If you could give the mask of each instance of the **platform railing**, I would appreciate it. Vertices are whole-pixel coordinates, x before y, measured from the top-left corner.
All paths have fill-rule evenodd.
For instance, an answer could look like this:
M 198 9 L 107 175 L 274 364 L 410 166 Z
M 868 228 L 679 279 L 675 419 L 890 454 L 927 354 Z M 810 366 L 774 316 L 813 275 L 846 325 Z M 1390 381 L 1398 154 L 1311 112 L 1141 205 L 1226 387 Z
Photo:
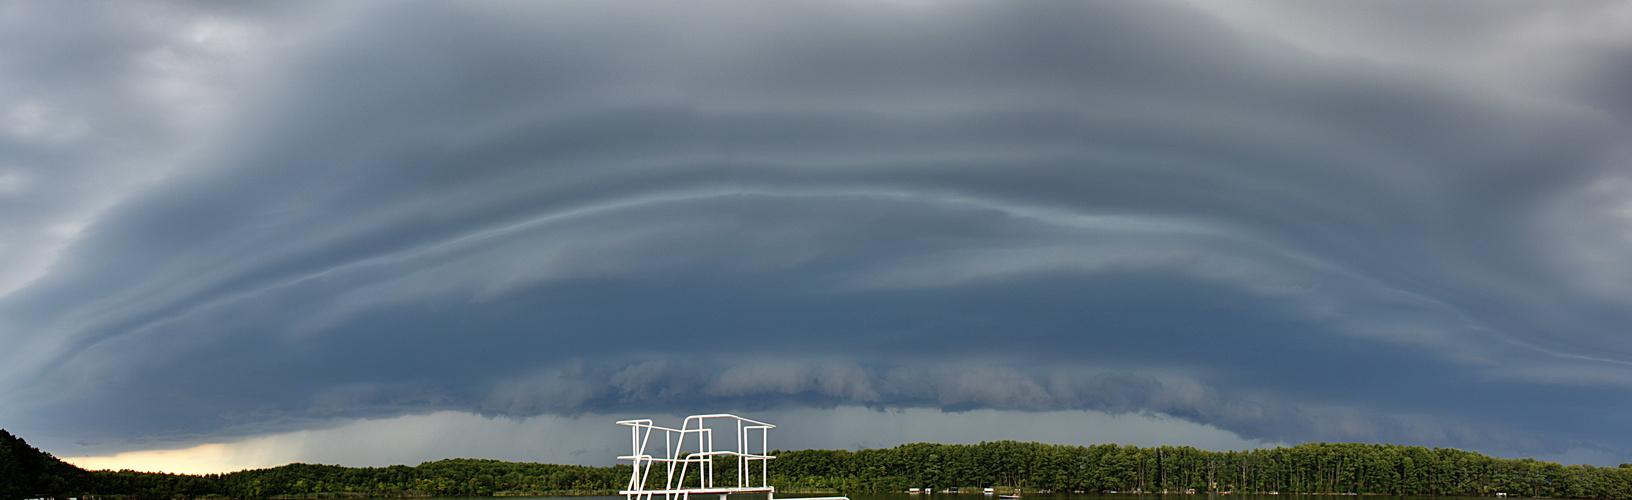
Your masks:
M 768 455 L 768 432 L 774 425 L 729 414 L 689 415 L 678 429 L 656 425 L 652 419 L 622 420 L 616 424 L 631 427 L 632 454 L 617 459 L 633 461 L 633 466 L 627 489 L 619 492 L 629 500 L 654 500 L 659 494 L 665 500 L 689 500 L 689 494 L 719 494 L 723 500 L 732 493 L 765 493 L 768 500 L 773 500 L 774 488 L 768 482 L 768 461 L 776 457 Z M 715 484 L 713 458 L 718 456 L 736 457 L 736 480 L 734 486 Z M 715 429 L 735 425 L 735 446 L 729 448 L 715 447 Z M 648 489 L 654 469 L 664 474 L 662 489 Z M 753 485 L 751 469 L 756 461 L 760 470 L 758 485 Z M 651 440 L 655 437 L 663 441 L 663 454 L 658 456 Z M 694 485 L 686 480 L 694 463 L 698 475 Z M 758 431 L 758 453 L 752 452 L 751 447 L 754 431 Z M 734 422 L 721 424 L 722 419 Z

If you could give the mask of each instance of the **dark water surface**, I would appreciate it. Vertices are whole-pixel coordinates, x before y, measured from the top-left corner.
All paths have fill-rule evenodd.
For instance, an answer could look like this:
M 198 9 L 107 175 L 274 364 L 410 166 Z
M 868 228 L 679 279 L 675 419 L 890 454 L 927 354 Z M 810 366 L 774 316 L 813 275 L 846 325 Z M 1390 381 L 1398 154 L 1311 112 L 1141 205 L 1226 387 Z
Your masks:
M 1347 498 L 1361 498 L 1357 496 L 1333 495 L 1282 494 L 1277 495 L 1204 493 L 1198 494 L 1123 493 L 1115 494 L 1093 493 L 1021 493 L 1021 500 L 1341 500 Z M 988 496 L 981 494 L 944 494 L 914 495 L 902 493 L 882 493 L 878 494 L 858 493 L 847 496 L 852 500 L 998 500 L 996 496 Z M 1487 498 L 1491 497 L 1414 496 L 1385 495 L 1365 495 L 1364 500 L 1442 500 Z M 800 497 L 839 496 L 834 494 L 779 494 L 775 498 L 791 500 Z M 752 500 L 745 494 L 741 500 Z M 699 498 L 694 500 L 716 500 Z M 734 497 L 730 500 L 740 500 Z
M 1263 495 L 1257 494 L 1174 494 L 1144 493 L 1140 494 L 1064 493 L 1026 493 L 1021 495 L 1021 500 L 1340 500 L 1347 495 L 1317 495 L 1295 494 Z M 902 493 L 857 493 L 846 495 L 831 493 L 777 493 L 774 498 L 793 500 L 800 498 L 846 496 L 853 500 L 998 500 L 996 496 L 989 496 L 981 494 L 921 494 L 917 495 Z M 1370 495 L 1365 495 L 1364 500 L 1449 500 L 1491 498 L 1486 497 Z M 508 500 L 623 500 L 624 496 L 578 496 L 574 497 L 479 497 L 485 500 L 501 499 Z M 732 495 L 730 500 L 764 500 L 764 495 Z M 716 495 L 694 495 L 690 500 L 718 500 Z M 455 500 L 450 499 L 423 499 L 425 500 Z

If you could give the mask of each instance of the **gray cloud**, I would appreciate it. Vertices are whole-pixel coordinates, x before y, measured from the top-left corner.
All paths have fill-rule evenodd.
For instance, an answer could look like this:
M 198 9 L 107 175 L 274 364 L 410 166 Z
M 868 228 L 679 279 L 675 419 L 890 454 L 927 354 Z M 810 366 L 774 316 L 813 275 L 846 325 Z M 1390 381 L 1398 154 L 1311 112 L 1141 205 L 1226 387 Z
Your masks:
M 703 4 L 626 9 L 596 4 L 485 2 L 224 9 L 181 3 L 99 5 L 85 14 L 24 5 L 38 25 L 11 18 L 3 43 L 5 129 L 1 151 L 0 337 L 10 348 L 0 367 L 0 421 L 41 443 L 207 440 L 324 425 L 329 419 L 456 410 L 515 416 L 820 406 L 1163 414 L 1266 441 L 1361 440 L 1559 453 L 1567 445 L 1632 451 L 1621 422 L 1632 381 L 1629 293 L 1625 109 L 1613 95 L 1629 40 L 1610 29 L 1544 37 L 1521 5 L 1463 6 L 1456 37 L 1422 32 L 1384 42 L 1363 23 L 1323 33 L 1324 7 L 1284 11 L 1165 3 Z M 1554 60 L 1574 55 L 1572 70 L 1541 79 L 1495 63 Z M 1329 7 L 1391 19 L 1421 14 L 1414 5 Z M 1583 20 L 1597 5 L 1551 17 Z M 145 23 L 111 23 L 134 11 Z
M 1327 439 L 1372 442 L 1414 442 L 1440 446 L 1478 447 L 1536 454 L 1564 452 L 1565 441 L 1547 441 L 1505 425 L 1462 416 L 1380 412 L 1352 407 L 1293 403 L 1272 397 L 1231 396 L 1192 377 L 1109 372 L 1060 367 L 1024 370 L 1000 365 L 965 363 L 955 367 L 865 366 L 850 362 L 818 363 L 797 359 L 768 359 L 763 361 L 723 366 L 681 365 L 668 361 L 637 362 L 620 369 L 593 370 L 578 366 L 535 374 L 501 383 L 481 406 L 484 411 L 518 417 L 540 414 L 644 408 L 660 411 L 693 401 L 710 401 L 724 407 L 754 407 L 761 411 L 792 406 L 862 405 L 877 408 L 935 408 L 956 412 L 984 409 L 1006 409 L 1038 412 L 1078 410 L 1174 417 L 1231 431 L 1244 438 L 1271 442 Z

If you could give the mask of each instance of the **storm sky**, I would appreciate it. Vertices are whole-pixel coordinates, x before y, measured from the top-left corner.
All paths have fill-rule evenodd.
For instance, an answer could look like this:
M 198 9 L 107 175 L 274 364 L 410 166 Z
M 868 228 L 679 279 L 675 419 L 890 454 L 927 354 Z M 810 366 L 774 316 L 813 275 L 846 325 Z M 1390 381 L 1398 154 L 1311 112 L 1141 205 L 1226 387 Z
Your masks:
M 1612 466 L 1632 455 L 1632 6 L 1623 2 L 1099 2 L 898 0 L 791 2 L 4 2 L 0 17 L 0 426 L 49 452 L 96 466 L 205 471 L 309 461 L 365 466 L 465 457 L 608 465 L 628 441 L 614 419 L 731 412 L 776 423 L 772 447 L 857 449 L 917 441 L 1175 444 L 1222 450 L 1316 442 L 1390 442 Z

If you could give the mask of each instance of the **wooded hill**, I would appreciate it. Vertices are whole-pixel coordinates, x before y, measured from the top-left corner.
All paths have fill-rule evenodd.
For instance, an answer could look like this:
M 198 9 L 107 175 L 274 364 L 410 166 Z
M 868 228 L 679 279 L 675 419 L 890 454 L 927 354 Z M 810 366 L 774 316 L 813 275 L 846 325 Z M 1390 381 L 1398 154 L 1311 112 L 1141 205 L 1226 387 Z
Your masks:
M 1454 449 L 1391 445 L 1318 443 L 1245 451 L 1212 452 L 1188 447 L 1074 446 L 999 441 L 973 445 L 909 444 L 887 449 L 773 451 L 768 471 L 778 491 L 897 492 L 913 487 L 934 489 L 999 487 L 1030 491 L 1253 492 L 1489 496 L 1632 499 L 1632 463 L 1617 468 L 1559 464 L 1528 459 L 1502 459 Z M 623 488 L 629 476 L 630 466 L 596 467 L 459 459 L 428 462 L 415 466 L 365 467 L 301 464 L 220 474 L 190 475 L 116 471 L 87 471 L 63 462 L 0 429 L 0 500 L 52 497 L 156 499 L 230 498 L 296 498 L 604 494 Z M 718 460 L 715 472 L 718 482 L 735 477 L 734 461 Z

